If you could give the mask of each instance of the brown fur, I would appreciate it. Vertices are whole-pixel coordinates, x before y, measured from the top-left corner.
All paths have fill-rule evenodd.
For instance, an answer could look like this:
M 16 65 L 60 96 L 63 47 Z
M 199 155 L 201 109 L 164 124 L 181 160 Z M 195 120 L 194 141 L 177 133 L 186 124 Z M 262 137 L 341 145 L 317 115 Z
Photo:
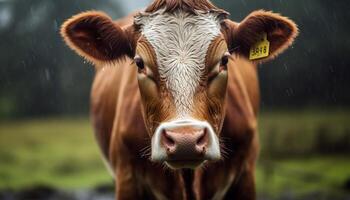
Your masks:
M 163 81 L 159 78 L 155 53 L 150 44 L 140 34 L 138 27 L 130 23 L 133 14 L 121 20 L 114 22 L 104 14 L 96 12 L 83 13 L 70 19 L 63 25 L 61 33 L 68 45 L 80 55 L 93 62 L 96 66 L 96 74 L 91 93 L 91 116 L 94 126 L 97 140 L 106 159 L 116 177 L 116 199 L 228 199 L 255 200 L 255 187 L 254 178 L 255 164 L 259 149 L 257 129 L 257 117 L 259 106 L 259 90 L 256 63 L 261 62 L 274 58 L 292 43 L 298 32 L 296 25 L 290 20 L 277 14 L 264 11 L 255 11 L 240 23 L 224 20 L 222 24 L 222 34 L 211 43 L 206 58 L 206 74 L 202 79 L 200 86 L 196 92 L 194 103 L 197 109 L 192 113 L 195 118 L 208 121 L 219 134 L 221 140 L 223 158 L 221 162 L 207 164 L 202 168 L 191 171 L 186 170 L 170 171 L 155 163 L 149 161 L 150 138 L 159 123 L 171 119 L 175 109 L 173 105 L 172 98 Z M 217 8 L 206 0 L 156 0 L 147 8 L 145 12 L 154 12 L 165 7 L 166 12 L 172 12 L 178 8 L 194 14 L 198 11 L 213 11 L 227 13 Z M 255 43 L 262 32 L 267 32 L 271 45 L 271 51 L 269 57 L 252 62 L 247 60 L 249 48 Z M 227 81 L 227 88 L 221 87 L 225 83 L 213 84 L 208 84 L 211 69 L 219 63 L 227 47 L 231 54 L 227 67 L 228 79 L 217 79 L 223 82 Z M 140 72 L 131 59 L 136 54 L 142 56 L 146 68 Z M 151 70 L 153 82 L 135 75 L 139 72 L 144 73 L 146 78 L 149 74 L 147 70 Z M 112 45 L 107 47 L 109 41 Z
M 148 151 L 142 151 L 149 146 L 149 136 L 143 123 L 141 101 L 135 74 L 137 69 L 129 66 L 130 60 L 115 67 L 107 67 L 97 72 L 92 93 L 93 124 L 105 124 L 107 128 L 95 127 L 96 134 L 105 141 L 111 142 L 108 148 L 101 146 L 104 152 L 109 151 L 107 157 L 117 178 L 117 184 L 120 188 L 117 192 L 118 199 L 139 199 L 152 194 L 148 194 L 150 188 L 157 189 L 170 199 L 184 199 L 177 191 L 185 191 L 181 176 L 178 172 L 169 172 L 156 164 L 151 164 L 144 155 Z M 254 199 L 254 166 L 258 150 L 256 126 L 256 116 L 259 98 L 256 68 L 248 61 L 239 59 L 230 61 L 229 72 L 232 76 L 229 80 L 227 97 L 226 102 L 227 108 L 225 120 L 221 134 L 227 152 L 224 156 L 223 161 L 216 164 L 208 165 L 205 170 L 199 169 L 195 172 L 194 185 L 194 191 L 199 199 L 208 199 L 216 192 L 222 190 L 227 185 L 232 185 L 229 189 L 232 198 L 245 193 L 250 193 L 250 197 L 244 199 Z M 247 175 L 238 179 L 238 173 Z M 145 191 L 135 191 L 136 188 L 144 188 Z M 235 192 L 237 186 L 244 188 Z M 235 182 L 245 182 L 243 186 Z M 113 121 L 110 116 L 114 116 Z M 110 137 L 109 141 L 106 136 Z
M 94 11 L 89 11 L 77 15 L 68 20 L 62 25 L 61 34 L 68 46 L 81 56 L 94 63 L 108 62 L 120 59 L 126 55 L 132 56 L 132 49 L 129 43 L 128 37 L 120 27 L 115 25 L 113 21 L 105 13 Z
M 205 76 L 201 82 L 202 84 L 199 88 L 195 97 L 195 107 L 196 109 L 193 115 L 196 119 L 207 121 L 212 125 L 215 132 L 220 133 L 225 113 L 225 103 L 226 87 L 221 87 L 227 84 L 213 84 L 212 81 L 219 81 L 217 80 L 210 80 L 211 82 L 209 85 L 208 80 L 209 76 Z M 208 70 L 209 71 L 219 63 L 221 62 L 222 55 L 227 51 L 227 46 L 222 36 L 218 36 L 212 43 L 209 47 L 206 58 L 206 66 L 207 72 L 204 74 L 208 74 Z M 222 81 L 227 82 L 227 80 L 219 80 Z
M 151 5 L 147 7 L 145 11 L 148 12 L 152 13 L 157 11 L 163 8 L 165 8 L 165 12 L 172 12 L 178 9 L 184 10 L 188 12 L 195 13 L 198 11 L 203 11 L 205 12 L 210 11 L 219 12 L 226 16 L 230 13 L 218 8 L 211 3 L 210 1 L 206 0 L 155 0 Z
M 139 88 L 141 92 L 141 95 L 143 107 L 143 114 L 146 125 L 148 131 L 150 136 L 152 136 L 155 130 L 159 126 L 160 122 L 162 122 L 170 120 L 175 112 L 175 108 L 172 102 L 172 98 L 166 87 L 164 80 L 161 80 L 157 69 L 156 56 L 154 51 L 151 46 L 145 38 L 141 37 L 138 43 L 137 50 L 137 54 L 142 57 L 147 68 L 146 70 L 151 70 L 153 74 L 153 79 L 159 84 L 154 84 L 146 79 L 147 83 L 142 84 L 143 81 L 140 81 Z

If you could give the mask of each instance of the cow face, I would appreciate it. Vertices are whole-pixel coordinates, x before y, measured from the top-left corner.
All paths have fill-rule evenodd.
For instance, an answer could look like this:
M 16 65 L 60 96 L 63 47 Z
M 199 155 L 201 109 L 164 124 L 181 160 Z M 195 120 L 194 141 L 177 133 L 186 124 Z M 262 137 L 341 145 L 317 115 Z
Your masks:
M 262 62 L 274 57 L 289 46 L 297 34 L 297 29 L 294 23 L 288 19 L 270 12 L 260 11 L 254 12 L 239 24 L 233 22 L 223 18 L 223 14 L 219 12 L 200 12 L 192 13 L 181 10 L 167 12 L 161 9 L 156 12 L 139 14 L 135 19 L 134 25 L 124 29 L 118 26 L 105 14 L 97 12 L 89 12 L 78 15 L 67 21 L 63 26 L 61 32 L 68 45 L 80 55 L 99 66 L 105 63 L 128 57 L 134 60 L 132 67 L 137 67 L 137 77 L 141 95 L 144 119 L 148 133 L 152 139 L 151 150 L 151 160 L 157 162 L 164 162 L 171 168 L 194 168 L 206 161 L 213 161 L 221 159 L 219 139 L 225 113 L 225 96 L 229 76 L 235 76 L 227 73 L 227 68 L 232 66 L 233 54 L 247 59 L 251 47 L 258 42 L 262 34 L 266 34 L 270 44 L 269 56 L 254 62 Z
M 140 14 L 134 22 L 140 27 L 141 36 L 136 50 L 135 63 L 139 69 L 138 77 L 144 110 L 146 123 L 152 138 L 152 148 L 151 159 L 155 161 L 165 161 L 170 167 L 187 167 L 196 166 L 206 160 L 220 160 L 220 152 L 218 136 L 222 124 L 224 112 L 224 102 L 227 84 L 227 66 L 229 58 L 228 48 L 221 32 L 220 17 L 219 13 L 199 13 L 195 15 L 180 10 L 170 13 L 160 10 L 151 14 Z

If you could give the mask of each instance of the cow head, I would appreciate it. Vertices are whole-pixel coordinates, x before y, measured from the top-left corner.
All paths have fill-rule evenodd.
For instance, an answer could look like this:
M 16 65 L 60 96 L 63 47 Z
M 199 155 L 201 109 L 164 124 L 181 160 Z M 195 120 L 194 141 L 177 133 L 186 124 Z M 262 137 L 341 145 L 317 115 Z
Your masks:
M 80 55 L 98 66 L 128 57 L 134 60 L 130 67 L 137 67 L 137 75 L 142 102 L 144 120 L 151 139 L 151 160 L 157 162 L 164 162 L 172 168 L 193 168 L 208 160 L 213 161 L 221 159 L 220 145 L 219 138 L 225 114 L 225 96 L 229 76 L 236 76 L 227 72 L 227 68 L 232 67 L 232 59 L 237 56 L 248 59 L 250 48 L 258 42 L 262 34 L 266 34 L 270 43 L 269 56 L 253 62 L 262 62 L 273 58 L 287 48 L 292 43 L 298 32 L 296 25 L 290 20 L 277 14 L 264 11 L 254 11 L 239 24 L 226 19 L 227 13 L 222 10 L 218 9 L 206 0 L 197 1 L 171 1 L 157 0 L 145 11 L 135 16 L 134 24 L 124 28 L 120 27 L 104 14 L 99 12 L 88 12 L 77 15 L 67 21 L 62 27 L 61 33 L 68 45 Z

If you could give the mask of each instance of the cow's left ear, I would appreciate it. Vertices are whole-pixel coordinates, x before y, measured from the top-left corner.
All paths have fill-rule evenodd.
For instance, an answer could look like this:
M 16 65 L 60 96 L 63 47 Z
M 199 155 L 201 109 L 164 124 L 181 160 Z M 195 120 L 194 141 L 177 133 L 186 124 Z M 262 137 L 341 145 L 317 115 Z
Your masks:
M 289 47 L 291 45 L 298 34 L 298 29 L 296 24 L 291 20 L 278 14 L 266 11 L 261 10 L 253 12 L 240 23 L 235 23 L 226 19 L 224 33 L 231 53 L 235 53 L 245 57 L 255 62 L 261 63 L 272 59 Z M 269 52 L 262 52 L 267 49 Z

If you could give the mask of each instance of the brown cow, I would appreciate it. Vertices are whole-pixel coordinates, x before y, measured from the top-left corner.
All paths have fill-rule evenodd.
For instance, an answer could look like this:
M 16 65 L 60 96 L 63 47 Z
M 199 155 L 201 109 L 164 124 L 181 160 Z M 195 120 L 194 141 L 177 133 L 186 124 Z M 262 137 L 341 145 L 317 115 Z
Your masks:
M 298 32 L 296 25 L 290 20 L 277 14 L 261 10 L 253 12 L 240 23 L 236 23 L 227 19 L 228 13 L 216 7 L 207 0 L 155 0 L 145 11 L 115 22 L 103 13 L 92 11 L 79 14 L 66 21 L 62 27 L 61 33 L 66 43 L 77 53 L 95 65 L 96 73 L 91 96 L 91 114 L 98 142 L 116 181 L 116 198 L 120 200 L 131 199 L 231 199 L 249 200 L 255 199 L 254 170 L 259 148 L 257 129 L 257 116 L 259 104 L 258 78 L 256 65 L 275 57 L 292 44 Z M 251 57 L 253 53 L 262 54 L 257 57 Z M 260 42 L 264 35 L 265 43 Z

